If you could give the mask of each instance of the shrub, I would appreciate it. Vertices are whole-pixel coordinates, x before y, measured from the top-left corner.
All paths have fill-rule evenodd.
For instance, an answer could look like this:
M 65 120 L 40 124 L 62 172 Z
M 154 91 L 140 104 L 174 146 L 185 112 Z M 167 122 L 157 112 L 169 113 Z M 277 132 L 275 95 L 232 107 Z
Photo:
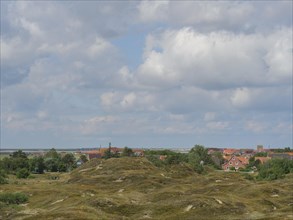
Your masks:
M 2 169 L 0 169 L 0 184 L 4 184 L 8 183 L 7 178 L 6 180 L 7 176 L 6 172 Z
M 3 193 L 1 194 L 0 195 L 0 201 L 7 204 L 20 204 L 24 203 L 28 201 L 28 196 L 22 193 Z
M 284 174 L 292 173 L 293 171 L 293 162 L 292 160 L 284 159 L 273 159 L 260 166 L 259 171 L 257 178 L 258 179 L 263 180 L 261 179 L 269 180 L 273 180 L 282 178 L 286 175 Z
M 165 165 L 163 161 L 160 160 L 157 156 L 151 155 L 147 155 L 146 157 L 151 163 L 157 167 L 163 167 Z
M 25 168 L 21 168 L 23 169 L 19 169 L 16 174 L 17 178 L 28 178 L 30 174 L 29 170 Z
M 183 162 L 188 162 L 188 156 L 189 155 L 180 153 L 176 153 L 172 155 L 168 155 L 165 161 L 165 163 L 170 165 L 171 164 L 179 164 Z

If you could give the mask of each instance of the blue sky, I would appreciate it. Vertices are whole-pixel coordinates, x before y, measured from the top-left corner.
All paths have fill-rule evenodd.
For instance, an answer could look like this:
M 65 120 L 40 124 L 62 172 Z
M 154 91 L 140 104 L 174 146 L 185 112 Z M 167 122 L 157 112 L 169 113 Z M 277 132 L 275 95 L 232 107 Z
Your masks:
M 1 148 L 62 148 L 106 146 L 111 142 L 113 146 L 146 147 L 191 147 L 197 143 L 210 147 L 242 147 L 253 148 L 260 143 L 267 147 L 292 147 L 292 1 L 1 1 Z

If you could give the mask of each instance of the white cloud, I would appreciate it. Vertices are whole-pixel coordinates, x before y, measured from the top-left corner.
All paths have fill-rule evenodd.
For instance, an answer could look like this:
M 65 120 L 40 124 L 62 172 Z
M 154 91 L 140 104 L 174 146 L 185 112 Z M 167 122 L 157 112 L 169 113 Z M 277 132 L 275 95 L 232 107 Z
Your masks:
M 248 89 L 246 88 L 238 88 L 234 93 L 231 98 L 232 104 L 237 107 L 244 107 L 250 104 L 250 93 Z
M 292 2 L 286 1 L 279 2 L 269 1 L 258 2 L 252 1 L 232 1 L 234 2 L 225 1 L 218 2 L 204 1 L 142 1 L 138 7 L 141 20 L 145 22 L 154 23 L 167 22 L 171 25 L 176 26 L 191 26 L 200 31 L 230 30 L 240 32 L 254 32 L 271 30 L 273 27 L 282 25 L 285 26 L 291 26 L 292 24 L 291 18 L 292 14 L 291 10 L 292 6 Z
M 136 93 L 130 92 L 132 93 L 129 93 L 123 97 L 123 99 L 120 103 L 123 108 L 135 108 L 135 105 L 134 105 L 137 98 L 138 97 L 134 94 Z
M 251 131 L 257 133 L 263 132 L 266 127 L 266 125 L 264 123 L 256 121 L 250 120 L 251 121 L 247 121 L 245 124 L 245 127 L 246 129 Z
M 170 143 L 191 144 L 205 136 L 207 142 L 217 141 L 208 135 L 218 135 L 229 140 L 232 135 L 264 135 L 272 140 L 272 134 L 281 136 L 278 140 L 288 142 L 291 126 L 289 122 L 292 118 L 292 21 L 292 2 L 217 2 L 185 1 L 97 2 L 54 1 L 38 2 L 21 1 L 17 2 L 1 2 L 1 71 L 1 118 L 5 138 L 9 137 L 10 143 L 25 142 L 30 135 L 40 132 L 44 132 L 40 139 L 44 136 L 63 141 L 76 146 L 78 137 L 82 146 L 87 139 L 92 145 L 98 140 L 107 140 L 115 137 L 126 142 L 135 137 L 144 139 L 148 143 L 159 137 Z M 130 65 L 126 60 L 140 60 L 140 55 L 143 62 Z M 132 45 L 139 47 L 145 36 L 145 48 L 136 48 Z M 5 146 L 9 141 L 4 140 Z M 17 134 L 19 138 L 12 137 Z
M 102 55 L 105 51 L 113 49 L 110 47 L 112 47 L 110 43 L 101 38 L 96 37 L 95 41 L 88 49 L 88 53 L 91 58 L 96 58 Z
M 138 6 L 139 15 L 141 20 L 141 21 L 145 22 L 160 21 L 165 20 L 167 17 L 168 8 L 169 2 L 167 1 L 148 1 L 144 0 L 143 2 L 142 0 Z
M 147 41 L 144 63 L 138 68 L 138 77 L 141 83 L 151 86 L 160 87 L 171 87 L 181 85 L 195 85 L 200 87 L 213 89 L 228 88 L 246 86 L 269 85 L 273 84 L 286 83 L 291 79 L 291 72 L 290 61 L 288 57 L 292 57 L 292 46 L 287 39 L 291 39 L 291 35 L 288 29 L 277 30 L 267 37 L 259 34 L 246 35 L 227 32 L 214 32 L 207 34 L 200 33 L 191 28 L 182 28 L 184 29 L 166 31 L 158 35 L 149 37 Z M 281 71 L 273 71 L 281 69 Z M 157 48 L 161 49 L 158 52 Z M 278 67 L 282 64 L 283 67 Z
M 227 129 L 229 125 L 229 122 L 217 121 L 213 121 L 215 122 L 208 122 L 206 125 L 208 129 L 216 130 L 220 130 Z

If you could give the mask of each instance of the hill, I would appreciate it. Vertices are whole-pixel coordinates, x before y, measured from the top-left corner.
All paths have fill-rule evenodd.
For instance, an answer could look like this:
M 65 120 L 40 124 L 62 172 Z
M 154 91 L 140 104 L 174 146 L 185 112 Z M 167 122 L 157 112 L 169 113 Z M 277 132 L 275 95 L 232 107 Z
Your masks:
M 42 175 L 35 175 L 35 179 L 20 180 L 10 179 L 10 183 L 1 186 L 1 192 L 23 192 L 29 195 L 29 202 L 21 206 L 0 206 L 0 219 L 198 219 L 202 220 L 209 219 L 293 219 L 293 203 L 292 198 L 293 176 L 289 175 L 284 179 L 269 182 L 249 180 L 246 175 L 239 173 L 229 173 L 211 170 L 207 174 L 201 175 L 197 174 L 187 165 L 175 165 L 165 168 L 159 168 L 155 166 L 145 158 L 114 158 L 106 160 L 98 159 L 90 161 L 72 172 L 63 174 L 49 173 Z

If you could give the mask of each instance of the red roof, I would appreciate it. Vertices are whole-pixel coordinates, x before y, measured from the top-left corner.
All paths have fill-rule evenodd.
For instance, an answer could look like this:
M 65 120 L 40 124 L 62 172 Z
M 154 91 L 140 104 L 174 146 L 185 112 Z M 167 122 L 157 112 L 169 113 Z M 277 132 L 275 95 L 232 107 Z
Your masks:
M 227 154 L 230 155 L 236 152 L 238 150 L 234 149 L 224 149 L 223 154 Z
M 249 164 L 249 158 L 247 157 L 237 157 L 244 165 Z

